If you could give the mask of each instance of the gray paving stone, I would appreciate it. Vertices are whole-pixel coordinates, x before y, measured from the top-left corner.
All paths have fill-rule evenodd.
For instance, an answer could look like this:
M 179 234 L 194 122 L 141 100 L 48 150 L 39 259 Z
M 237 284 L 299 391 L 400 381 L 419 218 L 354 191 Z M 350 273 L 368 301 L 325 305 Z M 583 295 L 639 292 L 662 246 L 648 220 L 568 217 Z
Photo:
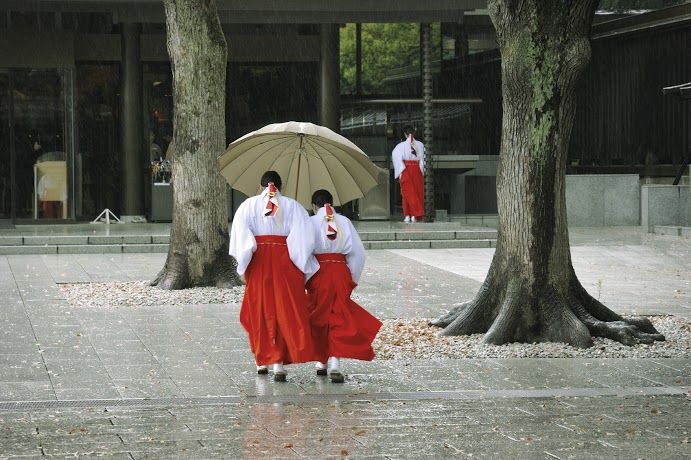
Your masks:
M 422 240 L 450 240 L 456 237 L 456 231 L 412 231 L 410 232 L 397 232 L 395 236 L 397 241 Z
M 10 382 L 0 381 L 0 400 L 7 401 L 30 400 L 56 400 L 56 395 L 47 374 L 45 380 L 35 381 Z
M 112 236 L 108 235 L 96 235 L 88 237 L 88 244 L 93 245 L 121 245 L 123 242 L 123 235 L 116 235 Z
M 126 245 L 136 245 L 141 244 L 150 245 L 152 242 L 152 237 L 149 235 L 123 235 L 123 243 Z
M 95 399 L 116 399 L 121 397 L 121 396 L 117 389 L 112 383 L 98 382 L 87 382 L 88 386 L 79 386 L 77 381 L 73 386 L 55 387 L 55 394 L 58 400 L 72 400 Z
M 482 239 L 473 239 L 469 240 L 453 240 L 431 241 L 430 245 L 432 249 L 462 248 L 487 248 L 491 247 L 492 240 Z
M 21 246 L 0 246 L 0 255 L 24 255 L 47 254 L 57 254 L 57 246 L 52 245 L 50 246 L 23 245 Z
M 23 243 L 23 237 L 21 236 L 0 236 L 0 246 L 13 246 L 22 245 Z
M 88 243 L 88 237 L 84 236 L 50 235 L 43 236 L 24 236 L 24 245 L 29 246 L 56 245 L 58 246 L 63 245 L 84 245 Z
M 387 241 L 396 239 L 396 232 L 362 232 L 360 234 L 362 242 L 371 241 Z
M 167 234 L 165 235 L 152 235 L 152 243 L 155 244 L 169 244 L 170 240 L 170 236 Z
M 110 245 L 102 244 L 104 245 L 92 244 L 85 244 L 81 245 L 62 245 L 57 247 L 57 254 L 115 254 L 123 252 L 123 246 L 119 245 Z
M 122 246 L 123 253 L 166 253 L 168 250 L 168 244 L 126 244 Z
M 166 377 L 154 378 L 150 378 L 136 380 L 132 379 L 120 379 L 114 378 L 113 382 L 118 392 L 122 398 L 157 398 L 180 397 L 189 396 L 184 393 L 171 379 Z
M 425 249 L 430 248 L 430 241 L 373 241 L 369 243 L 369 249 Z
M 347 382 L 340 386 L 316 377 L 310 364 L 290 366 L 287 385 L 256 377 L 243 329 L 237 323 L 238 306 L 155 306 L 145 311 L 72 309 L 54 284 L 56 280 L 125 280 L 152 277 L 166 258 L 164 254 L 69 255 L 0 256 L 0 286 L 16 293 L 0 299 L 0 345 L 13 352 L 0 354 L 0 401 L 56 401 L 66 404 L 90 403 L 90 407 L 56 408 L 32 406 L 29 414 L 0 409 L 0 453 L 8 443 L 33 455 L 31 429 L 49 433 L 51 452 L 132 455 L 136 458 L 193 457 L 313 456 L 347 456 L 407 458 L 419 452 L 442 458 L 545 457 L 547 452 L 560 458 L 647 457 L 662 451 L 670 458 L 683 458 L 688 440 L 689 401 L 684 397 L 691 373 L 690 360 L 490 360 L 375 362 L 344 361 Z M 355 298 L 380 318 L 428 317 L 474 295 L 492 258 L 491 248 L 388 251 L 371 251 Z M 573 232 L 575 267 L 586 284 L 602 273 L 627 274 L 601 283 L 624 302 L 636 296 L 664 311 L 680 311 L 688 303 L 685 291 L 676 300 L 668 294 L 687 281 L 689 250 L 685 241 L 606 231 L 602 234 Z M 127 433 L 124 443 L 112 444 L 98 441 L 115 432 Z M 214 401 L 224 394 L 241 402 L 224 405 Z M 86 428 L 91 438 L 69 430 Z M 38 354 L 34 330 L 45 352 Z M 99 399 L 119 400 L 103 408 Z M 646 278 L 655 278 L 656 286 L 645 286 Z M 442 231 L 460 233 L 458 228 L 444 227 Z M 185 440 L 173 436 L 183 429 Z M 596 261 L 590 268 L 581 262 Z

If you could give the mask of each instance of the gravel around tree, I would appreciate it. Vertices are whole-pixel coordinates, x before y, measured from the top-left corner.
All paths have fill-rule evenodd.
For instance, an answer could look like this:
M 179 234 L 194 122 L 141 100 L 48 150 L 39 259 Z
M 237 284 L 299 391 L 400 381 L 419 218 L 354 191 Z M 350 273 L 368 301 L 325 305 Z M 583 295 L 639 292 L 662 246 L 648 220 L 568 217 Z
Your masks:
M 373 344 L 378 360 L 425 359 L 533 358 L 691 358 L 691 322 L 675 316 L 648 316 L 654 327 L 667 337 L 665 341 L 627 346 L 607 338 L 594 338 L 594 345 L 589 348 L 576 348 L 564 343 L 512 343 L 498 346 L 482 343 L 483 334 L 460 336 L 441 336 L 441 329 L 428 325 L 429 318 L 385 319 L 383 326 Z M 69 303 L 75 308 L 143 308 L 162 305 L 189 305 L 191 309 L 200 304 L 239 304 L 242 300 L 245 287 L 225 288 L 202 287 L 171 291 L 149 286 L 146 281 L 64 284 L 59 285 Z

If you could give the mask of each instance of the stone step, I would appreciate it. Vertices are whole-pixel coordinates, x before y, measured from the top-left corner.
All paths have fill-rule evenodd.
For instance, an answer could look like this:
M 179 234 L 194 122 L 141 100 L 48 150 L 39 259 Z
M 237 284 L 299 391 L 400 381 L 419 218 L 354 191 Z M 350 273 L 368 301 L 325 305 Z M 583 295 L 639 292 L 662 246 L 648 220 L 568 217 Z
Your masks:
M 79 245 L 75 244 L 67 245 L 28 245 L 0 246 L 0 255 L 19 255 L 42 254 L 86 254 L 95 253 L 99 254 L 128 253 L 165 253 L 168 249 L 168 244 L 153 244 L 111 244 L 103 245 L 91 244 Z
M 170 240 L 169 234 L 159 235 L 120 235 L 116 236 L 102 235 L 87 236 L 59 235 L 24 236 L 0 236 L 0 247 L 21 246 L 39 247 L 44 246 L 66 247 L 71 246 L 108 246 L 151 245 L 168 244 Z M 360 235 L 363 242 L 372 241 L 400 241 L 423 240 L 460 240 L 491 239 L 496 238 L 496 230 L 491 229 L 485 230 L 425 230 L 403 229 L 401 230 L 371 231 L 361 231 Z
M 673 226 L 655 225 L 653 229 L 653 233 L 661 235 L 678 236 L 687 238 L 691 238 L 691 227 Z
M 463 248 L 491 248 L 496 247 L 496 239 L 471 239 L 467 240 L 457 239 L 450 239 L 448 240 L 412 240 L 404 241 L 400 240 L 392 241 L 363 241 L 365 248 L 373 250 L 380 249 L 440 249 Z
M 125 253 L 167 253 L 169 245 L 164 243 L 147 243 L 145 244 L 71 244 L 57 245 L 53 244 L 37 245 L 0 245 L 0 255 L 61 254 L 80 254 L 97 253 L 102 254 Z M 449 248 L 490 248 L 496 246 L 496 239 L 489 238 L 477 239 L 426 239 L 394 240 L 362 241 L 366 249 L 426 249 Z

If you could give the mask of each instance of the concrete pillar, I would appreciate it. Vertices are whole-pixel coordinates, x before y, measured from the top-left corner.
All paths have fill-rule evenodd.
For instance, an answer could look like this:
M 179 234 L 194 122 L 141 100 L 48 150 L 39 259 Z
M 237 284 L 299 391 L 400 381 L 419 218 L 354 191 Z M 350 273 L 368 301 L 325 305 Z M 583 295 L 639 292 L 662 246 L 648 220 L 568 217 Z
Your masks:
M 143 97 L 142 86 L 142 68 L 140 56 L 140 44 L 141 24 L 123 22 L 121 36 L 122 71 L 121 78 L 121 137 L 123 178 L 122 203 L 122 216 L 138 216 L 143 215 L 144 194 L 144 182 L 142 153 L 143 139 L 142 129 L 143 125 L 142 117 L 143 111 L 142 101 Z
M 336 132 L 340 132 L 340 72 L 339 49 L 339 24 L 321 24 L 321 48 L 320 71 L 319 103 L 318 107 L 319 111 L 319 120 L 320 124 L 329 128 Z
M 425 163 L 426 167 L 425 178 L 425 191 L 424 195 L 425 205 L 425 221 L 432 221 L 435 215 L 434 190 L 433 152 L 432 111 L 433 81 L 431 65 L 432 59 L 431 27 L 430 23 L 423 23 L 420 27 L 422 50 L 422 69 L 423 103 L 423 136 L 425 148 Z

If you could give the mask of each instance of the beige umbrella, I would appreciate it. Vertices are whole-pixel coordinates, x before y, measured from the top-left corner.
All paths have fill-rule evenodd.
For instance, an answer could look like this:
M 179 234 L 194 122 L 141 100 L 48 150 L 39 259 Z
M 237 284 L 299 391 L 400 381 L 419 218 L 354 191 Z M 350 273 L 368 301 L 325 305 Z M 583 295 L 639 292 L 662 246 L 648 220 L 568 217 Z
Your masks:
M 311 208 L 311 195 L 316 190 L 325 189 L 331 192 L 336 206 L 364 196 L 368 191 L 377 185 L 378 169 L 364 152 L 349 140 L 327 128 L 312 123 L 291 121 L 283 123 L 271 124 L 247 134 L 231 143 L 226 150 L 218 159 L 221 173 L 233 188 L 249 196 L 257 194 L 261 176 L 265 171 L 274 170 L 281 175 L 283 186 L 281 191 L 284 195 L 295 199 L 307 208 Z

